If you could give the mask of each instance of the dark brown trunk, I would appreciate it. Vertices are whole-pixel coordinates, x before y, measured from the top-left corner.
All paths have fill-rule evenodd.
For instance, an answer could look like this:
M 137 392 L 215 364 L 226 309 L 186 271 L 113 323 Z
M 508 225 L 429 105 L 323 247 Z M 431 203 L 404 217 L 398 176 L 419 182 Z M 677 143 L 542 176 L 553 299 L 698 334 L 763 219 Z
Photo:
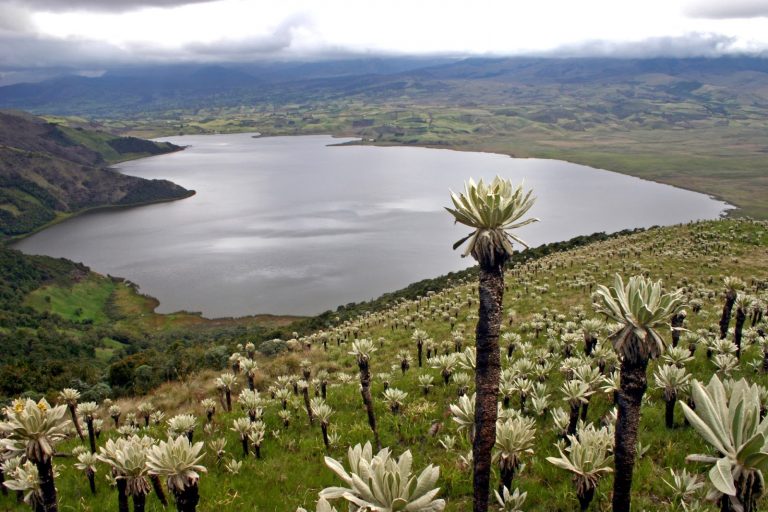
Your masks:
M 81 441 L 84 441 L 84 436 L 76 411 L 76 405 L 72 404 L 68 404 L 68 408 L 70 412 L 72 419 L 74 425 L 77 433 Z
M 7 496 L 8 494 L 8 490 L 6 486 L 4 484 L 5 479 L 4 477 L 4 473 L 0 467 L 0 492 L 1 490 L 3 496 Z
M 311 405 L 309 395 L 308 387 L 304 387 L 302 391 L 303 396 L 305 405 L 307 411 L 309 423 L 311 427 L 314 425 L 314 417 L 311 409 Z
M 476 376 L 475 438 L 473 444 L 473 474 L 474 512 L 486 512 L 488 508 L 492 459 L 492 449 L 495 443 L 497 412 L 497 401 L 500 373 L 499 333 L 504 285 L 503 272 L 504 261 L 498 261 L 494 266 L 480 261 L 479 306 L 478 322 L 476 329 Z
M 630 512 L 632 478 L 636 455 L 637 436 L 640 419 L 640 410 L 643 396 L 647 388 L 647 378 L 646 371 L 649 360 L 631 361 L 625 358 L 621 364 L 621 389 L 618 395 L 618 415 L 615 433 L 615 466 L 614 485 L 612 503 L 614 512 Z M 639 339 L 631 341 L 640 343 Z
M 146 494 L 140 493 L 133 496 L 133 512 L 144 512 L 145 510 L 146 498 Z
M 585 512 L 588 508 L 594 496 L 595 488 L 591 487 L 586 489 L 585 489 L 583 493 L 577 493 L 577 497 L 579 502 L 581 512 Z
M 52 461 L 49 457 L 47 461 L 39 461 L 35 463 L 39 475 L 40 487 L 40 491 L 42 499 L 42 509 L 46 512 L 58 512 L 57 495 L 54 480 Z
M 580 404 L 570 405 L 570 411 L 569 422 L 567 428 L 566 434 L 571 436 L 576 434 L 578 420 L 579 418 Z
M 93 496 L 97 493 L 95 481 L 95 472 L 91 470 L 87 470 L 86 473 L 89 483 L 89 487 Z
M 248 438 L 244 437 L 241 441 L 242 450 L 243 454 L 243 458 L 247 458 L 247 457 L 249 453 Z
M 118 512 L 129 512 L 129 504 L 128 497 L 126 493 L 127 482 L 122 478 L 116 479 L 116 486 L 118 494 Z
M 231 412 L 232 407 L 231 404 L 231 390 L 226 388 L 225 392 L 226 402 L 226 406 L 227 412 Z
M 322 432 L 323 440 L 326 450 L 329 450 L 329 448 L 328 427 L 326 423 L 321 423 L 321 428 Z
M 422 359 L 423 343 L 418 341 L 417 346 L 418 365 L 420 369 L 422 366 Z
M 737 348 L 736 355 L 737 358 L 740 359 L 741 352 L 741 348 L 743 332 L 743 328 L 746 318 L 746 311 L 741 308 L 737 308 L 736 315 L 735 325 L 734 330 L 734 342 Z
M 117 415 L 111 416 L 113 420 L 115 429 L 119 428 L 119 420 L 120 416 L 119 414 Z
M 324 400 L 327 399 L 327 383 L 326 381 L 322 381 L 320 386 L 321 392 L 321 396 Z
M 261 459 L 261 454 L 260 445 L 258 445 L 254 444 L 254 454 L 256 459 Z
M 735 291 L 728 291 L 726 294 L 725 302 L 722 313 L 721 319 L 719 323 L 720 329 L 720 339 L 725 339 L 726 337 L 730 321 L 733 306 L 735 302 L 737 295 Z
M 676 401 L 676 397 L 674 395 L 670 400 L 666 401 L 665 408 L 665 423 L 667 428 L 670 429 L 674 428 L 674 410 Z
M 177 512 L 195 512 L 199 499 L 198 487 L 197 484 L 187 487 L 180 491 L 174 491 L 174 495 L 176 499 Z
M 371 379 L 369 367 L 369 363 L 366 361 L 358 362 L 360 372 L 361 392 L 362 399 L 367 411 L 369 425 L 374 435 L 374 439 L 378 450 L 382 449 L 377 428 L 375 415 L 372 398 L 370 390 L 370 385 Z
M 159 475 L 150 475 L 150 481 L 156 496 L 161 503 L 163 507 L 167 507 L 168 503 Z
M 582 404 L 581 409 L 580 418 L 582 421 L 587 422 L 588 411 L 589 405 L 589 398 L 587 398 L 587 402 Z
M 512 480 L 513 480 L 516 468 L 510 465 L 500 465 L 500 478 L 498 491 L 499 495 L 503 496 L 503 490 L 505 486 L 508 490 L 512 489 Z
M 672 334 L 672 346 L 677 348 L 681 334 L 681 330 L 683 326 L 686 316 L 682 311 L 672 316 L 671 320 Z
M 93 418 L 86 418 L 87 429 L 88 431 L 90 449 L 91 453 L 96 453 L 96 445 L 94 427 L 93 422 Z

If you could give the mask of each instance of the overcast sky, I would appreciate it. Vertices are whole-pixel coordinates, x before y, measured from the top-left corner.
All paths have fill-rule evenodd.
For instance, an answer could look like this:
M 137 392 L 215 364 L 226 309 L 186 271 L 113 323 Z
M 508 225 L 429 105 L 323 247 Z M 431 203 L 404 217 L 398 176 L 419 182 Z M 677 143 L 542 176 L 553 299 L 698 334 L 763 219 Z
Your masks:
M 463 56 L 467 55 L 646 56 L 710 56 L 739 53 L 768 55 L 768 0 L 390 0 L 374 2 L 359 0 L 0 0 L 0 83 L 55 67 L 94 71 L 121 64 L 180 62 L 244 62 L 269 59 L 307 59 L 384 54 Z

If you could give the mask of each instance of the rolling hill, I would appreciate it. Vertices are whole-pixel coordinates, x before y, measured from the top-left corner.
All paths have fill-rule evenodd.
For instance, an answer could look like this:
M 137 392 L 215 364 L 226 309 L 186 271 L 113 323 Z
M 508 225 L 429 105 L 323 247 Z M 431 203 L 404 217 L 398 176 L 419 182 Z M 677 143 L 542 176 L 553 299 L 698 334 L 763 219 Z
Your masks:
M 13 112 L 0 112 L 0 238 L 23 235 L 59 218 L 95 207 L 136 205 L 151 202 L 184 198 L 194 193 L 165 180 L 149 180 L 124 175 L 106 168 L 109 164 L 128 159 L 180 150 L 178 146 L 166 143 L 157 143 L 131 137 L 121 137 L 80 127 L 60 126 L 30 115 Z

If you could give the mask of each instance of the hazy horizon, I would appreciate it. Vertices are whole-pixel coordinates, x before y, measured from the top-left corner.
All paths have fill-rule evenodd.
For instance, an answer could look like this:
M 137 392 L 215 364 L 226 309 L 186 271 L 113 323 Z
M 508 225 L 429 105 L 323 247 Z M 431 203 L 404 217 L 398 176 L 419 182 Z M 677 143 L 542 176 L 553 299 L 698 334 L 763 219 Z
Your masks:
M 0 84 L 43 79 L 63 72 L 96 75 L 114 67 L 183 63 L 248 63 L 272 61 L 312 61 L 346 58 L 429 56 L 457 58 L 522 56 L 555 57 L 713 57 L 725 55 L 768 56 L 768 3 L 760 0 L 734 0 L 726 4 L 712 0 L 649 0 L 641 3 L 588 0 L 578 3 L 554 0 L 531 3 L 517 3 L 486 0 L 472 2 L 426 0 L 418 2 L 395 1 L 384 4 L 353 4 L 337 0 L 308 1 L 190 0 L 0 0 Z

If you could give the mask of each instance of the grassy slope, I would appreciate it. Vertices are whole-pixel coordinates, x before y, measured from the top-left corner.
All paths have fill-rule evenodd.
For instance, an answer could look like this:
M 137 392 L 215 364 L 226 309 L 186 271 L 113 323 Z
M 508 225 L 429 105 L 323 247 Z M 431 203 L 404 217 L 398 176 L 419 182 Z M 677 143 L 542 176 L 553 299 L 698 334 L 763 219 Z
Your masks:
M 672 286 L 688 283 L 692 295 L 703 299 L 702 313 L 689 315 L 688 329 L 712 329 L 720 318 L 722 277 L 729 275 L 765 280 L 768 275 L 768 234 L 765 224 L 725 221 L 659 229 L 595 244 L 566 253 L 553 255 L 507 273 L 506 309 L 515 309 L 515 323 L 506 329 L 518 332 L 535 347 L 547 347 L 546 339 L 520 330 L 534 313 L 562 314 L 572 320 L 575 306 L 581 306 L 592 317 L 587 283 L 609 283 L 614 272 L 629 275 L 644 271 Z M 390 372 L 392 385 L 409 393 L 403 415 L 395 418 L 381 403 L 382 380 L 375 376 L 373 390 L 383 445 L 392 446 L 396 455 L 408 447 L 413 451 L 416 471 L 431 462 L 440 466 L 442 494 L 448 501 L 448 512 L 467 511 L 470 502 L 471 473 L 459 463 L 459 455 L 467 452 L 466 440 L 454 451 L 445 451 L 427 431 L 437 421 L 445 433 L 458 435 L 447 408 L 456 398 L 455 386 L 442 386 L 438 370 L 417 368 L 414 360 L 405 376 L 399 373 L 396 351 L 406 348 L 415 358 L 415 347 L 410 338 L 413 328 L 425 328 L 437 343 L 450 338 L 450 326 L 424 302 L 419 309 L 410 302 L 386 315 L 387 320 L 361 319 L 350 325 L 361 329 L 357 337 L 383 338 L 383 346 L 372 358 L 372 373 Z M 322 462 L 323 452 L 319 428 L 309 429 L 300 399 L 292 401 L 293 423 L 285 430 L 278 425 L 278 404 L 268 403 L 263 417 L 268 426 L 262 460 L 247 459 L 239 476 L 227 475 L 208 454 L 204 462 L 210 471 L 201 478 L 201 511 L 241 510 L 293 512 L 298 504 L 311 505 L 321 487 L 340 484 Z M 650 389 L 643 407 L 640 440 L 650 450 L 637 464 L 633 500 L 637 509 L 666 509 L 671 493 L 662 482 L 671 467 L 681 469 L 687 454 L 708 450 L 691 428 L 682 426 L 681 411 L 677 410 L 678 427 L 672 433 L 663 426 L 663 403 L 659 391 Z M 556 455 L 553 422 L 549 416 L 537 418 L 537 447 L 522 473 L 515 478 L 515 485 L 529 494 L 525 510 L 573 510 L 577 507 L 570 476 L 546 462 L 545 456 Z M 347 342 L 338 347 L 331 341 L 327 354 L 318 343 L 311 351 L 258 360 L 262 371 L 256 382 L 262 390 L 279 374 L 298 374 L 299 359 L 308 358 L 313 362 L 313 371 L 323 369 L 355 375 L 356 368 Z M 348 384 L 332 384 L 327 402 L 335 409 L 331 427 L 341 435 L 342 447 L 332 449 L 332 457 L 344 459 L 345 447 L 371 438 L 355 380 Z M 191 412 L 203 417 L 198 401 L 205 396 L 215 397 L 214 372 L 206 372 L 181 383 L 161 387 L 150 399 L 169 416 L 179 412 Z M 58 486 L 63 504 L 83 510 L 106 510 L 114 507 L 115 492 L 106 492 L 102 478 L 100 495 L 90 497 L 85 477 L 71 469 L 71 459 L 61 459 Z M 471 342 L 476 303 L 468 307 L 465 297 L 477 295 L 474 282 L 442 292 L 430 300 L 434 306 L 447 299 L 458 299 L 463 305 L 457 318 Z M 229 428 L 232 419 L 242 413 L 216 414 L 215 436 L 226 436 L 228 457 L 239 457 L 239 442 Z M 747 363 L 760 360 L 762 354 L 757 346 L 745 351 L 742 364 L 734 374 L 768 386 L 768 376 L 754 373 Z M 696 378 L 707 380 L 714 370 L 700 345 L 695 360 L 687 366 Z M 609 510 L 611 478 L 605 477 L 599 487 L 592 510 Z M 589 419 L 596 422 L 611 406 L 607 395 L 600 393 L 593 398 Z M 556 370 L 547 379 L 554 406 L 564 406 L 557 389 L 564 377 Z M 435 377 L 436 387 L 424 398 L 418 386 L 417 375 L 427 372 Z M 405 328 L 388 327 L 388 320 L 410 315 L 413 324 Z M 139 399 L 121 402 L 124 413 L 135 409 Z M 1 499 L 3 505 L 14 511 L 13 496 Z M 154 498 L 149 497 L 147 510 L 161 510 Z M 160 426 L 150 429 L 155 437 L 165 436 Z M 705 468 L 693 464 L 688 468 L 703 475 Z M 651 363 L 648 383 L 653 387 L 652 371 L 658 363 Z M 195 438 L 208 438 L 199 427 Z M 557 352 L 547 358 L 558 361 L 562 356 Z M 61 449 L 70 450 L 74 442 L 67 442 Z

